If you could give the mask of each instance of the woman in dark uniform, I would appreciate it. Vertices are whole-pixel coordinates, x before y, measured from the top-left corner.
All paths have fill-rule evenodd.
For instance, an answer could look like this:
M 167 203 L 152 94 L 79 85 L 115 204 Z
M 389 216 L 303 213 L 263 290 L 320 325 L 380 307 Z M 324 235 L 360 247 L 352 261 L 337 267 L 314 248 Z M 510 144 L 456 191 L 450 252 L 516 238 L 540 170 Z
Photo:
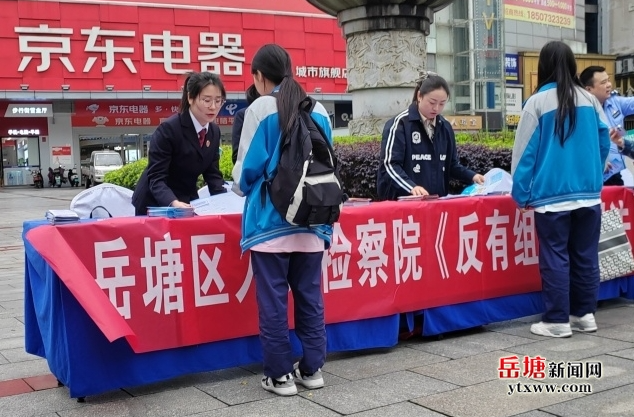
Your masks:
M 207 72 L 190 74 L 186 80 L 179 112 L 161 123 L 151 138 L 148 155 L 148 165 L 136 186 L 132 200 L 137 215 L 145 215 L 149 206 L 190 207 L 190 201 L 198 198 L 197 179 L 202 174 L 211 195 L 225 192 L 222 175 L 219 167 L 220 151 L 220 131 L 218 126 L 213 122 L 225 103 L 226 93 L 220 78 L 215 74 Z

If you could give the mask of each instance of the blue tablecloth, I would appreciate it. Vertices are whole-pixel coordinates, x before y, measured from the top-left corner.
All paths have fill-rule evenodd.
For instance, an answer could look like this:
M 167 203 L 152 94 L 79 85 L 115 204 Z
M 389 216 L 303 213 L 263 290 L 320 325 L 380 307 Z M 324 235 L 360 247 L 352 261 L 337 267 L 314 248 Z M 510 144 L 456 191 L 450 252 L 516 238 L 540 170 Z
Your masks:
M 46 358 L 53 374 L 69 388 L 71 397 L 94 395 L 115 389 L 152 383 L 186 374 L 227 368 L 259 362 L 263 358 L 258 338 L 254 336 L 179 348 L 138 354 L 133 352 L 125 339 L 109 342 L 55 273 L 25 238 L 25 346 L 27 352 Z M 404 316 L 411 322 L 415 314 L 424 314 L 423 334 L 432 335 L 535 314 L 543 309 L 539 292 L 433 308 Z M 391 316 L 327 325 L 328 352 L 390 347 L 397 345 L 400 326 L 400 315 Z M 601 299 L 623 296 L 634 299 L 634 278 L 630 277 L 606 282 L 601 285 Z M 44 222 L 38 221 L 24 223 L 24 233 Z M 300 355 L 301 350 L 297 340 L 292 333 L 295 352 Z

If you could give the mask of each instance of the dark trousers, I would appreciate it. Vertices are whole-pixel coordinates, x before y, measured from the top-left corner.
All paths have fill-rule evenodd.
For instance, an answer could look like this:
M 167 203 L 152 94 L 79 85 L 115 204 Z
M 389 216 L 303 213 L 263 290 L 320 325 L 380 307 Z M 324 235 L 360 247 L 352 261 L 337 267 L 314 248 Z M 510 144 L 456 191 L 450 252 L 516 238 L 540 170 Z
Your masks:
M 289 337 L 288 312 L 288 290 L 290 286 L 294 300 L 294 308 L 295 332 L 302 346 L 303 354 L 299 367 L 303 372 L 311 374 L 324 365 L 326 354 L 326 338 L 323 297 L 321 286 L 321 267 L 323 252 L 311 253 L 268 253 L 251 251 L 251 259 L 256 285 L 256 293 L 259 315 L 260 340 L 262 344 L 265 376 L 277 378 L 292 372 L 294 363 Z
M 595 313 L 600 280 L 598 260 L 598 244 L 600 235 L 601 213 L 600 205 L 591 207 L 562 212 L 535 213 L 535 223 L 539 244 L 539 263 L 542 282 L 542 293 L 545 309 L 542 320 L 549 323 L 568 323 L 570 314 L 580 317 L 588 313 Z

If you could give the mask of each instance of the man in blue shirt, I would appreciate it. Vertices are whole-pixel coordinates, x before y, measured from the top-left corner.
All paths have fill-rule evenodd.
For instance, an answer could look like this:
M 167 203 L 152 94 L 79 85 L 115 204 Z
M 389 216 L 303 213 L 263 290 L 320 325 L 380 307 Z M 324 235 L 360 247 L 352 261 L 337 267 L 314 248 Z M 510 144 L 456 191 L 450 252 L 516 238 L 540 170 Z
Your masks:
M 597 98 L 603 107 L 611 132 L 616 131 L 621 138 L 625 135 L 624 124 L 624 118 L 634 114 L 634 97 L 621 97 L 612 93 L 612 86 L 605 68 L 600 66 L 590 66 L 583 71 L 580 76 L 580 80 L 587 90 Z M 623 185 L 623 181 L 619 171 L 625 169 L 625 164 L 622 157 L 623 151 L 615 143 L 611 143 L 610 152 L 608 158 L 607 168 L 604 174 L 604 185 Z

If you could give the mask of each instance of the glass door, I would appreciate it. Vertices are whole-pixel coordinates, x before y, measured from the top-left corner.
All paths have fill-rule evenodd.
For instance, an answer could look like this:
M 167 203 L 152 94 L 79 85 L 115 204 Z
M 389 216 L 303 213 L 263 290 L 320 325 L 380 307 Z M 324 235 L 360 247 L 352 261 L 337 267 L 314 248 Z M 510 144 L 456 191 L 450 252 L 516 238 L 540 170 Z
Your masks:
M 2 171 L 2 178 L 4 186 L 12 186 L 29 185 L 33 184 L 32 174 L 32 170 L 40 169 L 39 137 L 6 137 L 1 139 Z

